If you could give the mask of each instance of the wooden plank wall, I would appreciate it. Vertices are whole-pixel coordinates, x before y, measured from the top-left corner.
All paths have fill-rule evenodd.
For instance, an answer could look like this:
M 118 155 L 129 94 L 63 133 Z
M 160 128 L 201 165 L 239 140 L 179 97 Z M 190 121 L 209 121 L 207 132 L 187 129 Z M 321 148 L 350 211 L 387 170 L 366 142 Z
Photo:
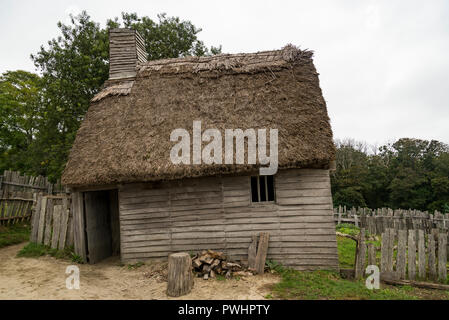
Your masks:
M 223 250 L 232 259 L 246 261 L 252 235 L 262 231 L 271 233 L 267 259 L 272 259 L 297 269 L 338 268 L 338 262 L 335 227 L 333 220 L 329 172 L 325 170 L 290 169 L 292 170 L 280 170 L 275 178 L 276 192 L 276 203 L 252 204 L 250 194 L 250 180 L 248 176 L 202 178 L 168 182 L 124 185 L 119 192 L 120 221 L 121 235 L 121 253 L 123 262 L 133 262 L 150 258 L 161 258 L 166 259 L 169 253 L 184 251 L 195 251 L 204 249 Z
M 109 79 L 117 79 L 130 77 L 134 77 L 136 74 L 136 67 L 138 62 L 143 62 L 147 61 L 147 55 L 145 51 L 145 47 L 144 40 L 137 31 L 129 29 L 119 28 L 109 30 L 110 46 L 110 60 Z

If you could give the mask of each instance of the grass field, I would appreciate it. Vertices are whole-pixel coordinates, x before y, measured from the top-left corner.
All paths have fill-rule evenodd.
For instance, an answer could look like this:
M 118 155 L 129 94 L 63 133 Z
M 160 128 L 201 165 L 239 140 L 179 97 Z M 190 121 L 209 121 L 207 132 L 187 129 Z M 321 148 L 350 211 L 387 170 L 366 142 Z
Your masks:
M 0 226 L 0 248 L 7 246 L 16 244 L 24 242 L 29 240 L 30 234 L 30 225 L 27 223 L 19 223 L 6 226 Z

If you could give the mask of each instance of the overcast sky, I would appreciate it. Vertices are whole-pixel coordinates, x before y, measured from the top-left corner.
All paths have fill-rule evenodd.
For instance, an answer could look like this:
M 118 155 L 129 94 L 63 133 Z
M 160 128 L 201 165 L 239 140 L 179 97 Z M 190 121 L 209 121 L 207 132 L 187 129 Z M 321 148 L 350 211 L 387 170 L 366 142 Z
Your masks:
M 122 1 L 65 1 L 22 1 L 0 0 L 0 71 L 20 69 L 35 71 L 29 55 L 38 51 L 40 46 L 58 35 L 57 21 L 68 21 L 69 14 L 87 10 L 93 19 L 104 26 L 106 19 L 120 15 L 122 11 L 135 12 L 155 18 L 158 13 L 166 12 L 170 16 L 178 16 L 204 29 L 198 36 L 208 46 L 222 44 L 224 53 L 253 52 L 280 48 L 289 43 L 315 51 L 315 64 L 320 75 L 320 82 L 327 105 L 335 138 L 350 137 L 373 144 L 380 144 L 404 137 L 435 139 L 449 143 L 449 1 L 279 1 L 172 1 L 168 0 Z

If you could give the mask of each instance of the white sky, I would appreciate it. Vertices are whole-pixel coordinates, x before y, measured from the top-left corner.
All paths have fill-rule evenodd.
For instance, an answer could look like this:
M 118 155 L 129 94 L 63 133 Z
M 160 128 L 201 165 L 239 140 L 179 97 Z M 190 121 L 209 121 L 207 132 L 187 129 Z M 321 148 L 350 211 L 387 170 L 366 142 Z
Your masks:
M 174 1 L 170 0 L 122 1 L 111 0 L 103 1 L 22 1 L 0 0 L 0 71 L 20 69 L 36 71 L 29 55 L 38 51 L 40 46 L 58 35 L 57 21 L 68 21 L 68 14 L 87 10 L 93 19 L 103 25 L 107 19 L 120 15 L 122 11 L 135 12 L 155 18 L 158 13 L 166 12 L 170 16 L 178 16 L 204 29 L 198 36 L 208 46 L 222 44 L 224 53 L 253 52 L 280 48 L 289 42 L 315 51 L 315 61 L 334 133 L 335 138 L 352 138 L 378 144 L 404 137 L 435 139 L 449 143 L 449 1 L 334 1 Z

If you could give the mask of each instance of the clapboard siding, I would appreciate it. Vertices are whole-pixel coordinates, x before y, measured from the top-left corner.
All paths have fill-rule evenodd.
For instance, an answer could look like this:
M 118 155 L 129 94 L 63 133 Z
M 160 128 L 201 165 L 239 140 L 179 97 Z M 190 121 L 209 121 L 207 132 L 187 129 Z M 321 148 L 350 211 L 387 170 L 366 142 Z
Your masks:
M 248 176 L 226 177 L 211 177 L 167 182 L 131 184 L 122 186 L 119 192 L 121 237 L 122 241 L 122 260 L 126 262 L 155 258 L 165 259 L 170 253 L 182 251 L 195 251 L 205 249 L 223 250 L 232 259 L 246 261 L 251 235 L 263 231 L 270 232 L 268 258 L 298 269 L 334 269 L 338 267 L 338 261 L 334 222 L 332 218 L 332 203 L 329 174 L 328 170 L 308 169 L 279 170 L 275 178 L 276 201 L 271 203 L 251 203 L 250 180 Z

